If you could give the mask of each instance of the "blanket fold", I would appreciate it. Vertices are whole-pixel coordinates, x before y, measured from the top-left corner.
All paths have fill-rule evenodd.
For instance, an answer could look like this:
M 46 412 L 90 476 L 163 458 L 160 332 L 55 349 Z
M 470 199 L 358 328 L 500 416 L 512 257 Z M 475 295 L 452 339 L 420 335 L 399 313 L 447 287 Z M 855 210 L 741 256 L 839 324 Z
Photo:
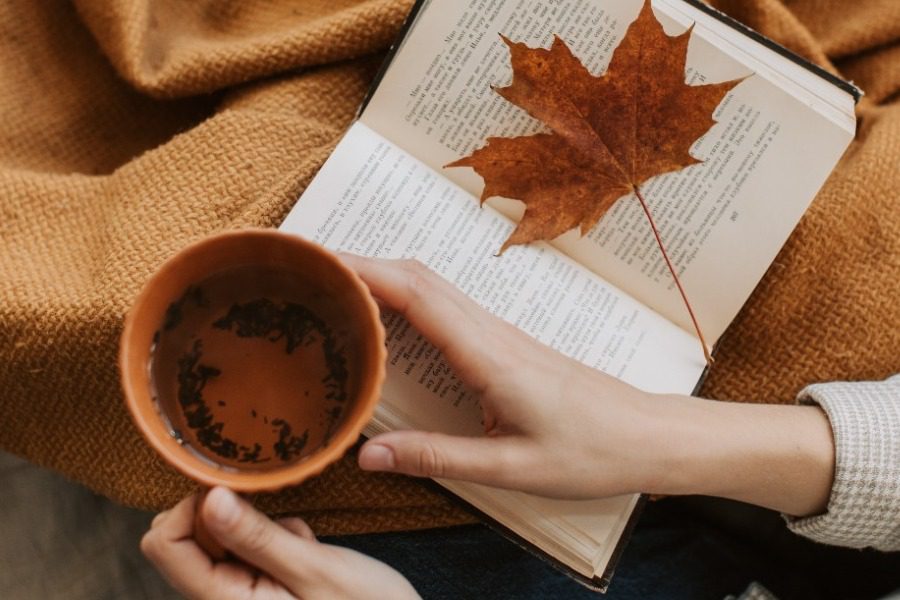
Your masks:
M 208 0 L 186 3 L 169 0 L 11 0 L 0 4 L 0 287 L 0 447 L 58 471 L 121 503 L 151 509 L 171 506 L 194 487 L 163 464 L 143 442 L 129 420 L 121 398 L 115 360 L 123 316 L 139 288 L 163 260 L 195 239 L 226 229 L 278 225 L 348 126 L 384 51 L 397 34 L 411 0 Z M 849 5 L 838 0 L 720 0 L 716 6 L 805 56 L 856 81 L 868 94 L 859 107 L 861 124 L 858 137 L 725 337 L 703 393 L 713 398 L 788 403 L 806 384 L 834 379 L 880 379 L 900 370 L 900 79 L 900 5 L 893 0 L 870 0 Z M 281 493 L 257 496 L 258 506 L 273 513 L 301 513 L 320 535 L 448 525 L 472 521 L 472 517 L 436 492 L 406 477 L 361 473 L 352 454 L 314 480 Z

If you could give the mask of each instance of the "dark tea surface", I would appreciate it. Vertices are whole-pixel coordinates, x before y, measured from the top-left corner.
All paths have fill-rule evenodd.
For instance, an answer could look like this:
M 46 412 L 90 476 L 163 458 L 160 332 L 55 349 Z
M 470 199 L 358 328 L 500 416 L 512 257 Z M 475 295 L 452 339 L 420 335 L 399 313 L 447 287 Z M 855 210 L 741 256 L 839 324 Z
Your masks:
M 341 301 L 292 272 L 272 268 L 240 267 L 220 272 L 189 287 L 169 308 L 155 336 L 151 356 L 150 373 L 156 404 L 177 440 L 206 461 L 226 469 L 255 470 L 275 469 L 302 459 L 326 444 L 339 425 L 358 387 L 359 341 L 342 318 Z

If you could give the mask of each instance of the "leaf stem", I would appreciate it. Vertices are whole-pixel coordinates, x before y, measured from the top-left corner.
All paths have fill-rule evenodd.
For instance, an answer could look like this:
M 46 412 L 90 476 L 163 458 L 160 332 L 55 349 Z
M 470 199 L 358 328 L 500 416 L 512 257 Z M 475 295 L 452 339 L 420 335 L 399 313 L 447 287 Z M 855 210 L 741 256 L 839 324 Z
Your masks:
M 697 334 L 701 343 L 706 361 L 708 365 L 712 365 L 714 361 L 709 348 L 706 342 L 692 308 L 678 276 L 672 264 L 666 251 L 657 227 L 639 187 L 635 185 L 633 189 L 641 205 L 654 233 L 656 240 L 670 272 L 672 275 L 691 318 Z

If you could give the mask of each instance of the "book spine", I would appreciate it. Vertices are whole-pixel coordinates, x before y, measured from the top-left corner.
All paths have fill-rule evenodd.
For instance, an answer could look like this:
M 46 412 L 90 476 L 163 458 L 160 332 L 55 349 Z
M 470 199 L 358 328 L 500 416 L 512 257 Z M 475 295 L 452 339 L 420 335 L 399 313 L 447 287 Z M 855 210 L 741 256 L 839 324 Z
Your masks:
M 726 25 L 806 69 L 851 95 L 857 104 L 863 95 L 862 90 L 851 83 L 840 78 L 824 69 L 820 66 L 799 55 L 724 13 L 710 6 L 701 0 L 681 0 L 687 4 L 711 16 Z
M 416 0 L 405 20 L 397 36 L 388 51 L 379 69 L 369 87 L 363 100 L 358 109 L 354 120 L 358 120 L 362 115 L 367 106 L 381 82 L 386 72 L 394 58 L 403 44 L 409 31 L 412 27 L 421 11 L 431 0 Z

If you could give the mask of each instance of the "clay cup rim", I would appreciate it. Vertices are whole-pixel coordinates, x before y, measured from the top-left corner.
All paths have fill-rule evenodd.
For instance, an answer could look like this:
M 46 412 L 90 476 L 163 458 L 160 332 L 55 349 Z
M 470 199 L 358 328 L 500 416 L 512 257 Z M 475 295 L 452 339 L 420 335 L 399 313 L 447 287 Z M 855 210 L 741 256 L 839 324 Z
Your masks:
M 170 465 L 187 477 L 205 486 L 223 485 L 239 492 L 275 491 L 299 483 L 318 474 L 345 454 L 371 419 L 378 403 L 385 376 L 385 332 L 379 316 L 379 308 L 362 279 L 333 253 L 318 245 L 297 236 L 270 229 L 244 229 L 210 236 L 187 246 L 165 261 L 144 285 L 126 316 L 120 343 L 118 362 L 125 402 L 134 423 L 150 446 Z M 356 395 L 348 401 L 345 415 L 327 443 L 299 461 L 269 470 L 229 470 L 206 462 L 180 444 L 163 418 L 151 391 L 150 364 L 154 335 L 163 322 L 166 307 L 192 283 L 214 271 L 256 265 L 296 270 L 312 268 L 338 286 L 352 313 L 347 316 L 362 328 L 361 371 L 363 375 Z

